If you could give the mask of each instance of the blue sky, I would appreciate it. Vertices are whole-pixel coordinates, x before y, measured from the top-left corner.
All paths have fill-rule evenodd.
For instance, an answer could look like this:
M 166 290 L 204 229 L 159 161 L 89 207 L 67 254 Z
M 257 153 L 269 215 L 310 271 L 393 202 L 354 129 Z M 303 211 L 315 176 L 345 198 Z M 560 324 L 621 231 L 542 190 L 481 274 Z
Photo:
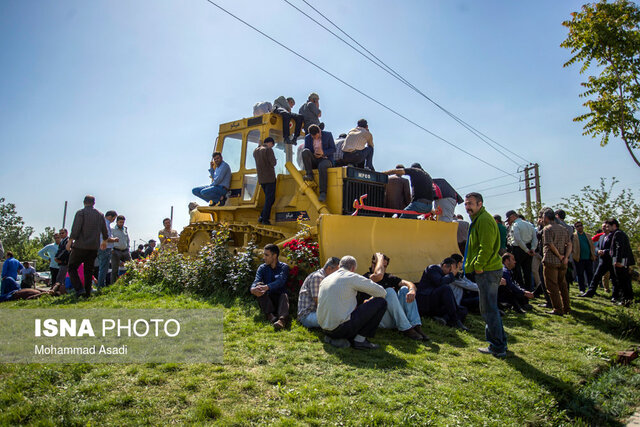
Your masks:
M 192 201 L 191 188 L 208 182 L 208 164 L 219 124 L 250 115 L 253 103 L 274 100 L 278 95 L 293 96 L 300 106 L 311 91 L 319 93 L 324 122 L 335 135 L 349 130 L 361 116 L 367 118 L 376 144 L 374 164 L 379 171 L 418 160 L 433 177 L 445 177 L 463 192 L 480 189 L 489 212 L 501 214 L 525 201 L 514 178 L 506 177 L 483 184 L 468 186 L 504 174 L 452 148 L 348 88 L 222 12 L 204 0 L 180 1 L 29 1 L 7 0 L 0 2 L 0 139 L 2 158 L 0 196 L 15 204 L 27 223 L 40 231 L 47 225 L 60 227 L 65 199 L 73 212 L 80 207 L 84 194 L 94 194 L 100 210 L 114 209 L 125 215 L 132 239 L 152 239 L 174 205 L 174 226 L 179 230 L 188 223 L 187 204 Z M 640 173 L 619 140 L 602 149 L 597 141 L 581 135 L 583 127 L 571 119 L 583 112 L 578 67 L 562 68 L 570 53 L 558 46 L 567 35 L 560 23 L 582 4 L 576 1 L 513 2 L 509 1 L 308 1 L 434 100 L 504 146 L 541 166 L 543 202 L 552 205 L 586 185 L 598 186 L 599 178 L 617 176 L 623 186 L 640 193 Z M 515 173 L 517 166 L 480 141 L 427 101 L 350 49 L 283 1 L 216 1 L 222 6 L 373 97 L 449 141 L 500 168 Z M 314 14 L 301 0 L 290 2 Z

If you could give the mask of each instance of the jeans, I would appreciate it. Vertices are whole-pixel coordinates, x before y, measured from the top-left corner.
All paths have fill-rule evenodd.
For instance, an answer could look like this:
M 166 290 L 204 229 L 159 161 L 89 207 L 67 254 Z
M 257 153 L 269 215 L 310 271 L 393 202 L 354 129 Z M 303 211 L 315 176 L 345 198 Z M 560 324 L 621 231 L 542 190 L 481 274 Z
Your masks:
M 275 201 L 276 183 L 271 183 L 261 184 L 261 186 L 265 195 L 265 203 L 262 212 L 260 216 L 260 220 L 264 221 L 268 221 L 270 217 L 271 213 L 271 209 L 274 202 Z
M 111 256 L 112 248 L 107 248 L 103 250 L 99 250 L 97 255 L 98 261 L 99 271 L 98 275 L 97 288 L 101 288 L 106 286 L 106 280 L 109 267 L 110 259 L 111 261 Z
M 313 169 L 318 169 L 319 175 L 319 193 L 326 193 L 327 189 L 327 172 L 328 168 L 332 166 L 332 162 L 326 158 L 316 158 L 313 152 L 307 148 L 302 151 L 302 157 L 307 177 L 308 176 L 313 176 Z
M 352 312 L 349 320 L 341 324 L 332 331 L 324 331 L 329 337 L 337 339 L 341 338 L 352 339 L 358 334 L 367 338 L 373 338 L 382 318 L 386 311 L 387 304 L 384 298 L 376 297 L 360 305 Z
M 457 205 L 456 199 L 452 198 L 445 198 L 434 201 L 434 207 L 437 209 L 439 206 L 442 210 L 442 214 L 439 216 L 439 220 L 443 222 L 452 222 L 454 217 L 455 212 L 455 208 Z
M 404 286 L 396 293 L 395 288 L 386 288 L 387 294 L 385 298 L 387 302 L 387 309 L 379 325 L 380 328 L 391 329 L 396 328 L 400 331 L 406 331 L 417 325 L 421 325 L 421 321 L 416 300 L 411 303 L 407 303 L 406 298 L 409 288 Z
M 313 328 L 319 328 L 320 326 L 317 319 L 317 312 L 310 312 L 304 317 L 298 320 L 305 327 L 310 329 Z
M 449 285 L 442 285 L 427 294 L 420 294 L 416 295 L 416 299 L 419 311 L 422 316 L 429 317 L 437 316 L 445 319 L 449 325 L 455 326 L 458 320 L 463 321 L 468 312 L 466 308 L 457 305 L 454 293 Z
M 404 208 L 404 210 L 411 211 L 421 212 L 426 214 L 431 212 L 433 204 L 432 202 L 425 203 L 416 201 L 412 201 L 409 205 Z M 418 215 L 410 214 L 402 214 L 399 218 L 407 218 L 416 219 Z
M 202 199 L 207 202 L 212 202 L 215 204 L 219 202 L 222 197 L 226 195 L 227 189 L 219 185 L 210 185 L 204 186 L 196 187 L 192 189 L 192 193 L 196 196 Z
M 589 259 L 580 259 L 576 264 L 576 269 L 579 287 L 580 291 L 584 292 L 593 279 L 593 261 Z M 585 274 L 586 276 L 586 283 L 585 280 Z
M 346 163 L 358 164 L 364 162 L 365 168 L 369 168 L 373 171 L 375 170 L 372 164 L 372 160 L 374 151 L 373 147 L 367 146 L 363 149 L 350 152 L 343 152 L 343 161 Z
M 500 353 L 507 350 L 507 338 L 503 328 L 502 320 L 498 308 L 498 290 L 502 273 L 501 269 L 493 271 L 486 271 L 475 275 L 476 282 L 479 288 L 479 292 L 480 302 L 479 306 L 481 314 L 486 323 L 485 330 L 485 335 L 486 339 L 489 343 L 489 349 L 495 353 Z

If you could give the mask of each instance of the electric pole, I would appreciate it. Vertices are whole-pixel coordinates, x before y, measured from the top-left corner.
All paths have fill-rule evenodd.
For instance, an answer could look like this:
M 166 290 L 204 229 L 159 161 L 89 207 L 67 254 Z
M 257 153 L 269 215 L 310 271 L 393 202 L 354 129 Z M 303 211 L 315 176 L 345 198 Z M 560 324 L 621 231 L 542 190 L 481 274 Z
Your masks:
M 535 190 L 536 205 L 541 206 L 540 178 L 539 171 L 539 166 L 536 162 L 535 164 L 529 164 L 523 168 L 524 177 L 521 182 L 524 182 L 524 188 L 520 191 L 525 191 L 526 203 L 526 207 L 527 211 L 532 213 L 531 198 L 531 190 Z

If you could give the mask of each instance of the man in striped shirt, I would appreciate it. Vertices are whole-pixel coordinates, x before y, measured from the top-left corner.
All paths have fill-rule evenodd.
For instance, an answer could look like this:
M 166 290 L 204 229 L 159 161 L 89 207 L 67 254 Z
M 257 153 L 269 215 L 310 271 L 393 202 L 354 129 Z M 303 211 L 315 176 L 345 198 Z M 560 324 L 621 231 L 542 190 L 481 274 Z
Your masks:
M 308 328 L 316 328 L 320 327 L 317 318 L 317 304 L 320 285 L 323 279 L 338 270 L 340 259 L 336 257 L 330 257 L 322 268 L 310 274 L 305 280 L 299 292 L 298 311 L 298 321 L 304 326 Z

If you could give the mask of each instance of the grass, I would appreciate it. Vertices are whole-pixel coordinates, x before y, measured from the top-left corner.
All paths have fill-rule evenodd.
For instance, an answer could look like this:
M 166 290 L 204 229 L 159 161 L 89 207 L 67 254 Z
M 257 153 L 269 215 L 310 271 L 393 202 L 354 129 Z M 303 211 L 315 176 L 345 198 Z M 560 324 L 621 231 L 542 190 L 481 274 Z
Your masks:
M 146 293 L 143 287 L 117 285 L 104 294 L 78 303 L 71 297 L 4 303 L 2 309 L 34 307 L 193 308 L 215 307 L 224 308 L 224 364 L 0 364 L 0 424 L 76 425 L 97 424 L 154 424 L 281 425 L 620 425 L 640 401 L 640 372 L 637 364 L 619 366 L 610 364 L 615 352 L 640 342 L 640 315 L 635 308 L 614 307 L 600 296 L 590 300 L 572 299 L 574 315 L 561 318 L 545 315 L 541 307 L 526 315 L 508 314 L 504 321 L 512 354 L 504 360 L 477 353 L 476 348 L 484 345 L 484 325 L 480 316 L 472 315 L 466 320 L 471 332 L 461 332 L 424 320 L 424 328 L 433 340 L 425 344 L 409 341 L 393 331 L 380 331 L 373 341 L 382 345 L 380 350 L 365 352 L 334 348 L 323 343 L 320 332 L 309 331 L 294 322 L 290 330 L 276 332 L 262 320 L 256 305 L 238 300 L 220 300 Z

